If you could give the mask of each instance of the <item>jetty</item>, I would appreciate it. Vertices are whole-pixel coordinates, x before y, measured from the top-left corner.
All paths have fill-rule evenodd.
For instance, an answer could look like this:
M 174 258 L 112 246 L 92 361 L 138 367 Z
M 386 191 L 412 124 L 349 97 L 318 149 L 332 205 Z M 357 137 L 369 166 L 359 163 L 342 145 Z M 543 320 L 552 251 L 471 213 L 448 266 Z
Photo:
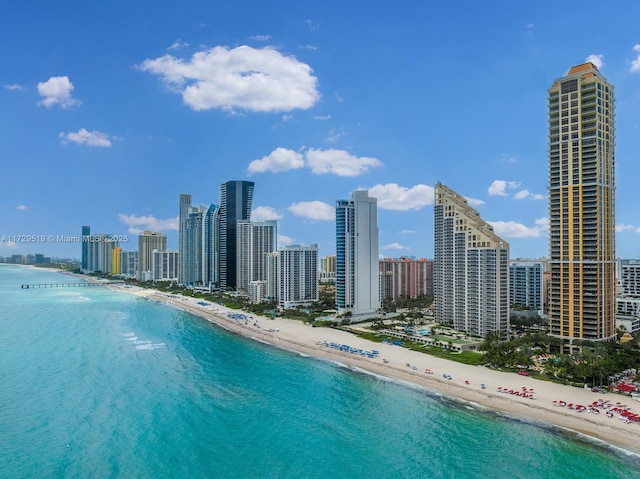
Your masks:
M 122 280 L 115 280 L 111 281 L 91 282 L 83 282 L 49 283 L 30 283 L 22 284 L 21 287 L 23 289 L 32 289 L 49 288 L 72 287 L 88 287 L 103 286 L 107 286 L 115 284 L 121 284 L 125 282 Z

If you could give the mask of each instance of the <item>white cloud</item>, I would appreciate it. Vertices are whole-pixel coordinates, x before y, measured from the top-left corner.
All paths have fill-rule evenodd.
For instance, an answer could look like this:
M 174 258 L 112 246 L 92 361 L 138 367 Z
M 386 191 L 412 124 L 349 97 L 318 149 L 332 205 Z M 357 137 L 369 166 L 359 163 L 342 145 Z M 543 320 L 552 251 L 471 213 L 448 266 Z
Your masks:
M 139 234 L 146 230 L 157 232 L 172 230 L 178 230 L 179 217 L 164 219 L 160 219 L 156 218 L 152 215 L 141 216 L 118 213 L 118 219 L 129 227 L 128 232 L 132 234 Z
M 637 53 L 639 55 L 632 61 L 630 71 L 632 72 L 636 72 L 640 71 L 640 44 L 636 44 L 633 48 L 633 51 Z
M 433 204 L 434 200 L 434 188 L 430 186 L 419 184 L 409 188 L 393 183 L 387 184 L 379 184 L 369 189 L 369 196 L 377 198 L 378 208 L 388 210 L 399 210 L 403 211 L 410 210 L 419 210 L 425 206 Z
M 62 76 L 58 77 L 52 77 L 45 82 L 41 82 L 37 84 L 38 93 L 45 99 L 38 103 L 48 108 L 59 105 L 63 108 L 70 108 L 81 103 L 77 100 L 72 98 L 71 93 L 74 88 L 73 85 L 67 76 Z
M 346 133 L 346 132 L 342 130 L 337 131 L 333 129 L 331 129 L 329 133 L 329 136 L 324 139 L 325 142 L 330 143 L 334 143 L 347 134 Z
M 185 104 L 195 110 L 205 110 L 219 108 L 229 111 L 237 109 L 266 112 L 288 111 L 294 109 L 307 109 L 314 105 L 320 96 L 317 90 L 317 79 L 308 65 L 269 47 L 258 49 L 247 46 L 242 46 L 231 49 L 221 46 L 195 53 L 190 60 L 185 60 L 169 55 L 143 61 L 137 68 L 161 76 L 163 80 L 182 95 Z
M 489 222 L 493 227 L 495 233 L 499 236 L 507 238 L 511 237 L 514 238 L 524 238 L 539 237 L 545 235 L 548 230 L 548 218 L 542 218 L 535 220 L 535 226 L 530 227 L 514 221 L 506 221 L 508 222 L 501 221 Z
M 605 64 L 603 60 L 603 55 L 601 54 L 592 54 L 587 57 L 585 61 L 593 63 L 598 69 L 601 69 Z
M 300 47 L 301 49 L 305 49 L 315 51 L 319 48 L 318 47 L 313 45 L 307 44 L 305 45 L 301 45 Z
M 16 243 L 12 241 L 4 241 L 0 242 L 0 248 L 15 249 L 18 247 L 17 243 Z
M 516 188 L 519 186 L 519 183 L 512 181 L 498 180 L 494 180 L 488 189 L 489 196 L 507 196 L 506 190 Z
M 636 230 L 636 227 L 632 225 L 619 224 L 615 226 L 615 230 L 618 234 L 619 233 L 626 231 Z
M 316 120 L 325 121 L 331 119 L 331 115 L 329 114 L 325 115 L 319 115 L 312 117 Z
M 343 150 L 330 149 L 326 150 L 315 149 L 311 148 L 306 153 L 307 164 L 311 169 L 314 174 L 324 174 L 331 173 L 339 176 L 348 177 L 354 177 L 365 173 L 371 168 L 384 165 L 381 161 L 375 158 L 365 157 L 357 157 Z
M 4 87 L 5 89 L 13 91 L 18 90 L 24 90 L 24 88 L 22 85 L 16 84 L 5 84 Z
M 513 164 L 517 163 L 517 158 L 514 156 L 503 156 L 501 159 L 502 162 Z
M 188 47 L 189 44 L 179 39 L 177 39 L 172 45 L 167 48 L 170 50 L 174 50 L 186 47 Z
M 266 34 L 262 35 L 255 35 L 250 37 L 251 39 L 262 42 L 268 41 L 272 38 L 270 35 Z
M 527 198 L 531 200 L 541 200 L 545 199 L 545 196 L 541 194 L 535 194 L 530 192 L 526 189 L 520 191 L 513 195 L 513 198 L 517 200 L 525 199 Z
M 278 234 L 277 240 L 278 242 L 278 247 L 283 246 L 287 246 L 295 244 L 295 240 L 289 236 Z
M 335 208 L 329 204 L 319 201 L 311 201 L 309 202 L 300 202 L 291 204 L 288 209 L 291 213 L 297 216 L 313 220 L 335 220 Z
M 417 232 L 414 230 L 405 229 L 400 232 L 402 234 L 414 234 Z
M 28 209 L 29 208 L 25 205 L 23 204 L 16 206 L 16 209 L 20 211 L 24 211 Z
M 252 210 L 251 215 L 251 220 L 257 222 L 273 220 L 278 220 L 282 218 L 282 215 L 275 210 L 274 208 L 266 206 L 259 206 Z
M 473 207 L 477 207 L 485 204 L 485 201 L 478 199 L 467 197 L 464 198 L 466 199 L 468 204 Z
M 81 128 L 78 132 L 65 134 L 63 131 L 59 135 L 63 144 L 65 144 L 70 141 L 79 144 L 83 145 L 108 148 L 112 146 L 110 138 L 108 134 L 95 130 L 91 131 Z
M 248 173 L 276 172 L 280 172 L 302 168 L 304 165 L 303 155 L 299 153 L 289 149 L 278 147 L 268 155 L 260 159 L 253 160 L 249 165 L 247 169 Z
M 409 248 L 400 244 L 396 242 L 389 244 L 384 246 L 383 245 L 381 249 L 386 250 L 408 250 Z

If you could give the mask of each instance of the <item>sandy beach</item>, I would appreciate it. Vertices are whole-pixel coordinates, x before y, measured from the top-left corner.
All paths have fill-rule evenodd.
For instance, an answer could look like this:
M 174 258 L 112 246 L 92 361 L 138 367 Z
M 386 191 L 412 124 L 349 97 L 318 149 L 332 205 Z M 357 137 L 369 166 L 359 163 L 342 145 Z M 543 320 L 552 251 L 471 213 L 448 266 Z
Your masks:
M 202 300 L 169 294 L 143 288 L 112 285 L 112 289 L 168 304 L 196 315 L 232 332 L 287 350 L 341 363 L 349 367 L 414 385 L 455 400 L 463 400 L 500 413 L 544 426 L 553 426 L 590 437 L 635 453 L 640 453 L 640 423 L 622 421 L 617 413 L 608 418 L 605 408 L 600 408 L 600 414 L 590 412 L 588 406 L 597 400 L 608 401 L 608 406 L 615 406 L 618 402 L 631 408 L 631 412 L 640 413 L 640 403 L 629 397 L 611 393 L 604 395 L 587 390 L 557 384 L 511 373 L 495 371 L 482 366 L 471 366 L 442 359 L 390 344 L 371 342 L 344 331 L 331 328 L 315 328 L 298 321 L 277 318 L 273 319 L 247 314 L 243 320 L 229 318 L 228 313 L 242 313 L 216 304 L 201 305 Z M 367 351 L 376 350 L 380 353 L 373 358 L 338 350 L 326 345 L 326 343 L 344 344 Z M 564 401 L 568 404 L 584 405 L 588 408 L 581 412 L 554 405 L 554 401 Z M 516 395 L 508 391 L 521 393 L 526 391 L 527 395 Z

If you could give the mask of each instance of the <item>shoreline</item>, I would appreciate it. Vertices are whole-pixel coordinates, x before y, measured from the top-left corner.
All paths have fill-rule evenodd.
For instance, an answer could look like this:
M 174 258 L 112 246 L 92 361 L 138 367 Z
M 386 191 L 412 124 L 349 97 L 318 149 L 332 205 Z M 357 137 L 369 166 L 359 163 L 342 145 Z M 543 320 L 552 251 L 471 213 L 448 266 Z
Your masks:
M 470 407 L 479 412 L 494 414 L 561 433 L 581 442 L 615 450 L 620 454 L 640 456 L 640 423 L 625 423 L 616 416 L 609 418 L 603 413 L 597 415 L 554 406 L 552 402 L 560 400 L 575 404 L 588 405 L 600 399 L 613 403 L 620 402 L 630 407 L 632 412 L 640 413 L 640 403 L 627 396 L 611 393 L 604 395 L 596 394 L 591 391 L 494 370 L 481 366 L 470 366 L 390 344 L 372 342 L 345 331 L 331 328 L 318 328 L 293 320 L 256 316 L 209 302 L 206 307 L 197 304 L 201 299 L 183 296 L 175 296 L 152 289 L 121 285 L 105 285 L 108 289 L 162 303 L 193 315 L 231 333 L 302 356 L 326 361 L 362 374 L 368 374 L 380 380 L 393 382 L 418 389 L 456 404 Z M 322 342 L 345 344 L 365 350 L 377 349 L 381 353 L 375 358 L 361 356 L 323 346 Z M 514 391 L 526 386 L 534 389 L 536 400 L 498 392 L 497 388 Z M 96 278 L 59 269 L 21 265 L 76 277 L 84 281 L 102 282 Z M 245 314 L 254 322 L 244 323 L 228 318 L 227 313 Z M 486 385 L 486 390 L 480 387 L 481 382 Z M 450 375 L 451 379 L 443 378 L 444 374 Z M 433 374 L 424 373 L 428 368 Z
M 331 328 L 318 328 L 293 320 L 256 316 L 209 302 L 204 306 L 198 303 L 204 300 L 182 296 L 174 296 L 154 290 L 132 286 L 108 285 L 110 289 L 163 303 L 194 315 L 235 334 L 300 355 L 328 361 L 361 373 L 419 388 L 430 394 L 440 395 L 450 401 L 468 405 L 474 409 L 502 415 L 513 420 L 521 420 L 543 428 L 555 428 L 579 440 L 619 449 L 622 453 L 640 455 L 640 423 L 626 423 L 618 419 L 618 415 L 594 414 L 587 411 L 581 412 L 553 405 L 553 400 L 588 406 L 599 399 L 613 403 L 620 402 L 630 407 L 632 412 L 640 412 L 640 403 L 629 397 L 611 393 L 604 395 L 573 387 L 534 379 L 512 373 L 496 371 L 482 366 L 471 366 L 431 356 L 427 354 L 388 344 L 371 342 L 348 332 Z M 379 350 L 379 355 L 372 358 L 331 348 L 324 343 L 344 344 L 367 351 L 374 349 Z M 502 392 L 497 389 L 519 391 L 525 388 L 535 395 L 535 399 Z M 244 315 L 247 319 L 230 319 L 228 313 Z M 445 373 L 452 378 L 446 380 Z

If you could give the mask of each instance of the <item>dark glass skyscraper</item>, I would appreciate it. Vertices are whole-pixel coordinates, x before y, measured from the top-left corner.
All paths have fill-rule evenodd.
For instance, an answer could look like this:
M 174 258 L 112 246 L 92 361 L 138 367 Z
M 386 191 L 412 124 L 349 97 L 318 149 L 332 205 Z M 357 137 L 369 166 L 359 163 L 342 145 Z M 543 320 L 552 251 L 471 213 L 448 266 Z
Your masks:
M 219 214 L 219 233 L 220 237 L 219 248 L 219 280 L 221 289 L 235 289 L 237 285 L 236 263 L 237 257 L 236 241 L 237 237 L 237 222 L 242 221 L 250 221 L 253 194 L 255 183 L 247 181 L 229 181 L 221 185 Z

